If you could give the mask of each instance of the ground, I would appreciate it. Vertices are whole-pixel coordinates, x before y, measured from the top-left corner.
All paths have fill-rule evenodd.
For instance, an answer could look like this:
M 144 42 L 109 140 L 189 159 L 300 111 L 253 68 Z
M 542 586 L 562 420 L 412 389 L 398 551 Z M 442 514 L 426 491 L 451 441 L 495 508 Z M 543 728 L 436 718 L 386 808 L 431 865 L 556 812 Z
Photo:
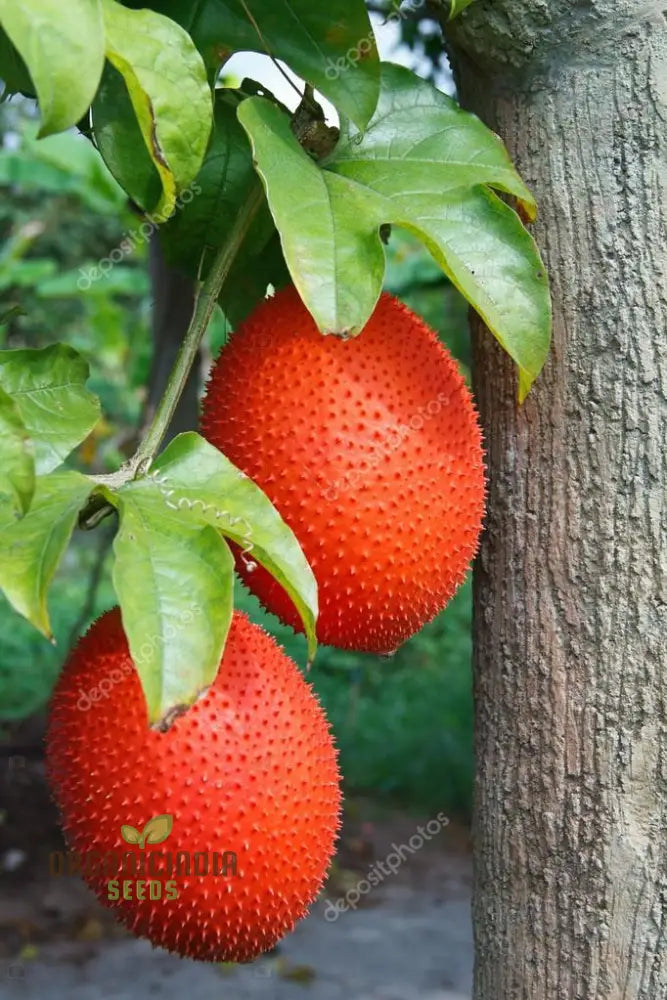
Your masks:
M 374 863 L 386 859 L 395 844 L 406 843 L 430 817 L 414 816 L 358 799 L 348 803 L 338 857 L 326 891 L 305 921 L 269 955 L 248 966 L 214 966 L 180 959 L 129 936 L 76 877 L 52 878 L 48 871 L 48 851 L 61 846 L 56 814 L 44 788 L 40 763 L 18 758 L 5 771 L 1 786 L 3 807 L 0 821 L 0 999 L 8 1000 L 128 1000 L 148 997 L 196 1000 L 286 1000 L 301 996 L 306 1000 L 466 1000 L 470 996 L 472 953 L 470 918 L 470 859 L 466 831 L 453 821 L 359 901 L 359 905 L 332 919 L 332 903 L 355 887 Z

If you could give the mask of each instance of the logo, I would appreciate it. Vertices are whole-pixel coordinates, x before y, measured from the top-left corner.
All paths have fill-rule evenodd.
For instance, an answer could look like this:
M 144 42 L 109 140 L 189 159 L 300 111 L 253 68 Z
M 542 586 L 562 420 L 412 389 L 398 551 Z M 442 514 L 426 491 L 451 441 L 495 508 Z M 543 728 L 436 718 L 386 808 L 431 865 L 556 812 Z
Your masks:
M 106 880 L 107 898 L 112 902 L 135 899 L 167 902 L 178 898 L 181 878 L 219 878 L 238 877 L 237 854 L 233 851 L 188 851 L 154 850 L 156 846 L 164 843 L 173 831 L 174 821 L 170 814 L 161 814 L 148 820 L 141 829 L 129 824 L 121 824 L 120 837 L 131 849 L 105 852 L 91 851 L 84 854 L 58 852 L 51 852 L 49 859 L 50 874 L 57 877 L 66 874 L 83 874 L 88 878 Z
M 146 846 L 163 843 L 169 836 L 173 828 L 173 817 L 168 814 L 161 814 L 147 821 L 141 832 L 131 825 L 123 824 L 120 829 L 121 837 L 128 845 L 137 845 L 142 852 Z M 132 879 L 124 879 L 122 883 L 122 900 L 135 898 L 139 900 L 146 899 L 146 889 L 150 900 L 158 900 L 163 898 L 163 887 L 165 900 L 178 899 L 178 889 L 175 881 L 170 879 L 164 883 L 156 879 L 140 879 L 133 885 Z M 111 901 L 118 901 L 121 897 L 120 879 L 112 879 L 107 884 L 107 898 Z M 145 874 L 145 856 L 140 854 L 139 874 Z M 149 861 L 153 858 L 150 854 Z
M 121 825 L 121 836 L 128 844 L 138 845 L 142 850 L 146 844 L 158 844 L 163 842 L 167 839 L 173 828 L 173 816 L 166 814 L 155 817 L 147 822 L 141 833 L 130 825 Z

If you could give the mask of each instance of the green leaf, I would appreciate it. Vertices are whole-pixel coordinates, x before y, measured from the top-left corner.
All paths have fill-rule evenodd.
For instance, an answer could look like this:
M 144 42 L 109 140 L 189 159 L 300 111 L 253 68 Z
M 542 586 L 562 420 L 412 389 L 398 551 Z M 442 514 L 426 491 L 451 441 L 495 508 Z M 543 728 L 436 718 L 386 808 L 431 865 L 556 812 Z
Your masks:
M 99 297 L 106 300 L 113 296 L 148 296 L 150 292 L 149 276 L 143 269 L 117 264 L 110 270 L 102 271 L 96 262 L 89 262 L 84 264 L 75 271 L 62 271 L 54 278 L 43 280 L 35 290 L 36 295 L 43 298 L 60 298 Z
M 324 332 L 359 333 L 372 311 L 381 291 L 384 269 L 384 253 L 378 230 L 388 210 L 383 200 L 373 196 L 348 180 L 318 166 L 303 150 L 292 133 L 288 117 L 263 98 L 249 98 L 239 108 L 239 118 L 251 137 L 260 174 L 264 182 L 270 207 L 279 232 L 286 262 L 296 286 L 319 326 Z
M 88 364 L 73 348 L 62 344 L 55 344 L 45 348 L 5 351 L 0 352 L 0 387 L 13 399 L 19 415 L 34 445 L 36 470 L 38 474 L 48 473 L 63 462 L 67 456 L 89 433 L 99 418 L 100 410 L 99 400 L 84 387 L 89 374 Z
M 0 23 L 25 62 L 37 92 L 42 120 L 40 136 L 62 131 L 74 125 L 90 107 L 99 83 L 104 63 L 104 32 L 100 0 L 23 0 L 0 0 Z
M 192 187 L 193 197 L 185 200 L 170 220 L 159 231 L 165 259 L 194 277 L 206 278 L 210 262 L 225 240 L 236 215 L 249 198 L 258 181 L 253 165 L 250 144 L 236 114 L 242 95 L 239 90 L 221 89 L 216 92 L 214 114 L 214 129 L 203 165 Z M 268 283 L 278 287 L 285 281 L 286 270 L 276 229 L 268 206 L 265 202 L 260 208 L 236 257 L 221 293 L 219 301 L 229 321 L 236 326 L 265 295 Z
M 237 91 L 225 89 L 216 92 L 212 136 L 204 161 L 193 186 L 193 197 L 184 202 L 170 221 L 160 228 L 160 236 L 166 259 L 171 264 L 183 268 L 193 276 L 198 275 L 202 253 L 206 248 L 210 260 L 224 242 L 233 220 L 254 189 L 257 181 L 253 166 L 250 144 L 236 114 L 241 98 Z M 263 215 L 263 239 L 257 241 L 262 246 L 268 239 L 274 229 L 269 210 L 265 207 Z
M 195 523 L 211 525 L 242 548 L 246 560 L 255 560 L 266 568 L 284 588 L 294 603 L 303 621 L 311 660 L 316 651 L 317 585 L 311 569 L 295 537 L 264 493 L 220 452 L 196 433 L 183 433 L 174 438 L 152 466 L 148 475 L 170 509 Z
M 403 225 L 421 238 L 454 285 L 476 309 L 519 368 L 519 402 L 523 401 L 542 368 L 548 354 L 551 325 L 551 306 L 546 272 L 533 238 L 523 226 L 515 212 L 487 188 L 479 187 L 468 191 L 459 190 L 443 202 L 439 216 L 435 218 L 419 197 L 414 198 L 412 220 L 405 218 Z
M 363 136 L 344 122 L 340 142 L 326 162 L 318 165 L 303 151 L 292 134 L 287 117 L 265 99 L 253 97 L 243 102 L 237 115 L 248 132 L 292 278 L 313 317 L 322 331 L 356 335 L 368 321 L 381 291 L 386 259 L 378 228 L 385 222 L 404 228 L 419 237 L 451 280 L 478 312 L 519 367 L 522 397 L 543 366 L 550 342 L 551 312 L 547 277 L 536 246 L 515 212 L 490 191 L 491 186 L 516 198 L 529 216 L 535 215 L 535 202 L 511 163 L 503 144 L 476 117 L 461 110 L 453 101 L 405 68 L 383 63 L 382 90 L 377 110 Z
M 35 482 L 35 475 L 33 451 L 28 433 L 20 417 L 15 403 L 9 395 L 0 388 L 0 511 L 4 511 L 7 505 L 12 513 L 17 512 L 22 515 L 28 510 L 34 492 Z
M 26 260 L 16 259 L 0 264 L 0 292 L 10 287 L 32 287 L 37 290 L 43 280 L 47 279 L 58 270 L 54 260 L 33 258 Z
M 69 195 L 73 202 L 79 202 L 97 214 L 112 215 L 117 218 L 124 213 L 128 197 L 109 173 L 98 152 L 90 142 L 81 135 L 70 131 L 38 140 L 24 134 L 18 150 L 0 150 L 0 184 L 38 192 L 42 196 L 50 192 L 59 196 Z
M 177 23 L 152 10 L 131 11 L 113 0 L 102 0 L 106 35 L 106 56 L 123 78 L 126 95 L 112 76 L 105 79 L 105 93 L 93 109 L 93 128 L 104 137 L 100 148 L 109 168 L 123 186 L 135 169 L 141 181 L 141 207 L 154 213 L 159 220 L 168 218 L 173 212 L 177 194 L 187 188 L 196 176 L 202 162 L 210 133 L 212 114 L 211 95 L 203 62 L 190 37 Z M 156 203 L 147 203 L 147 194 L 153 193 L 145 159 L 146 152 L 160 179 L 161 191 Z M 131 102 L 141 138 L 129 123 L 127 100 Z M 138 159 L 138 167 L 123 163 L 130 150 Z M 125 188 L 136 201 L 136 184 L 134 180 Z
M 93 130 L 96 143 L 106 167 L 133 202 L 148 213 L 159 205 L 163 192 L 161 178 L 145 144 L 123 77 L 111 64 L 106 63 L 100 86 L 92 107 Z
M 180 0 L 160 0 L 152 5 L 183 25 L 195 41 L 213 78 L 221 64 L 232 52 L 245 50 L 266 53 L 286 62 L 297 74 L 319 89 L 342 113 L 363 130 L 373 113 L 379 93 L 379 65 L 374 36 L 364 0 L 330 0 L 325 4 L 304 0 L 201 0 L 196 4 L 185 4 Z M 140 6 L 141 0 L 130 6 Z
M 433 198 L 457 189 L 486 184 L 515 197 L 532 220 L 536 213 L 535 200 L 517 172 L 502 141 L 474 115 L 464 110 L 451 98 L 406 68 L 384 62 L 382 66 L 382 89 L 376 112 L 363 137 L 348 123 L 343 123 L 340 141 L 326 163 L 329 168 L 390 200 L 414 197 L 415 193 Z
M 228 547 L 218 533 L 206 525 L 194 524 L 168 507 L 162 492 L 154 482 L 144 479 L 130 483 L 110 496 L 120 512 L 120 528 L 114 543 L 115 561 L 112 579 L 120 602 L 124 629 L 147 702 L 149 722 L 155 725 L 169 718 L 173 712 L 194 702 L 201 691 L 212 683 L 217 673 L 229 628 L 233 609 L 233 559 Z
M 449 19 L 451 20 L 456 17 L 466 9 L 471 3 L 475 2 L 475 0 L 450 0 L 451 5 L 450 10 Z
M 291 282 L 290 276 L 284 258 L 279 235 L 272 223 L 273 236 L 259 252 L 253 253 L 252 240 L 248 239 L 242 246 L 233 264 L 219 297 L 219 302 L 231 327 L 236 328 L 245 319 L 265 296 L 269 285 L 276 290 Z M 249 236 L 253 236 L 252 227 Z
M 70 469 L 37 478 L 34 498 L 29 510 L 21 520 L 4 524 L 0 533 L 0 587 L 13 607 L 45 635 L 50 638 L 51 634 L 46 602 L 48 588 L 71 536 L 79 512 L 93 489 L 93 483 L 84 476 Z

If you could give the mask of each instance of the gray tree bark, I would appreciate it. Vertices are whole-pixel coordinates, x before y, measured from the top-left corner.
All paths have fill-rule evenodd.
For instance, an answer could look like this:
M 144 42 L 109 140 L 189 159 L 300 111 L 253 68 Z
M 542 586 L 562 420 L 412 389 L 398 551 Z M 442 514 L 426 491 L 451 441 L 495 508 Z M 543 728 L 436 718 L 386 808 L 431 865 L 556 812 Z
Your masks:
M 666 1000 L 667 980 L 667 0 L 478 0 L 451 30 L 450 44 L 462 101 L 500 134 L 540 203 L 540 219 L 534 230 L 550 272 L 555 308 L 554 345 L 546 370 L 522 409 L 515 405 L 516 374 L 489 334 L 478 328 L 474 345 L 476 389 L 488 448 L 489 488 L 487 527 L 476 569 L 475 602 L 476 791 L 474 829 L 475 1000 Z

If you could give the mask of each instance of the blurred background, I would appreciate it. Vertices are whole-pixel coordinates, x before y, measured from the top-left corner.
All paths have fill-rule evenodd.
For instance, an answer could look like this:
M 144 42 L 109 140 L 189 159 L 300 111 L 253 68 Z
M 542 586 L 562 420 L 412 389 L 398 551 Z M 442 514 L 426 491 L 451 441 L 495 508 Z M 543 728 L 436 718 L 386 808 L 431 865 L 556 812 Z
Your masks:
M 292 996 L 295 988 L 308 988 L 314 998 L 338 997 L 327 968 L 355 967 L 362 996 L 466 996 L 470 977 L 468 828 L 472 781 L 471 592 L 469 580 L 439 617 L 389 659 L 321 648 L 310 677 L 331 721 L 340 753 L 347 805 L 340 851 L 327 892 L 329 900 L 345 899 L 374 861 L 416 832 L 418 823 L 444 813 L 440 832 L 404 864 L 396 876 L 334 922 L 320 915 L 320 931 L 297 931 L 295 943 L 262 960 L 264 971 L 217 969 L 211 983 L 202 980 L 192 996 Z M 158 390 L 166 350 L 153 313 L 149 241 L 137 237 L 133 250 L 93 282 L 88 273 L 142 225 L 90 143 L 72 132 L 36 142 L 37 118 L 31 102 L 15 97 L 0 106 L 0 349 L 44 346 L 56 340 L 68 342 L 87 358 L 91 372 L 89 387 L 101 397 L 104 417 L 72 458 L 82 471 L 114 471 L 133 450 L 149 403 L 149 385 Z M 114 984 L 115 992 L 86 992 L 68 957 L 71 945 L 75 962 L 98 962 L 97 971 L 83 979 L 108 983 L 117 959 L 102 944 L 117 945 L 121 936 L 82 889 L 49 883 L 46 854 L 60 843 L 57 819 L 43 784 L 41 757 L 45 707 L 67 650 L 99 614 L 116 603 L 110 577 L 112 527 L 107 522 L 94 532 L 77 531 L 51 590 L 49 608 L 57 645 L 51 645 L 0 601 L 0 996 L 66 995 L 81 998 L 146 995 L 133 985 L 143 964 L 158 985 L 152 992 L 167 996 L 165 983 L 192 990 L 192 980 L 170 980 L 183 965 L 139 942 L 125 942 L 133 976 Z M 468 309 L 418 242 L 395 230 L 389 243 L 386 285 L 435 329 L 469 375 Z M 426 21 L 383 24 L 377 17 L 379 39 L 385 52 L 451 89 L 438 29 Z M 305 642 L 266 613 L 239 584 L 236 604 L 274 635 L 298 664 L 305 664 Z M 209 328 L 193 393 L 201 390 L 209 364 L 231 332 L 220 311 Z M 228 73 L 253 76 L 281 90 L 260 57 L 236 57 Z M 359 934 L 358 918 L 374 910 L 375 930 L 368 925 L 346 960 L 340 924 Z M 68 959 L 57 975 L 42 962 L 55 942 Z M 443 922 L 450 924 L 451 955 L 442 953 Z M 356 995 L 348 982 L 340 996 Z

